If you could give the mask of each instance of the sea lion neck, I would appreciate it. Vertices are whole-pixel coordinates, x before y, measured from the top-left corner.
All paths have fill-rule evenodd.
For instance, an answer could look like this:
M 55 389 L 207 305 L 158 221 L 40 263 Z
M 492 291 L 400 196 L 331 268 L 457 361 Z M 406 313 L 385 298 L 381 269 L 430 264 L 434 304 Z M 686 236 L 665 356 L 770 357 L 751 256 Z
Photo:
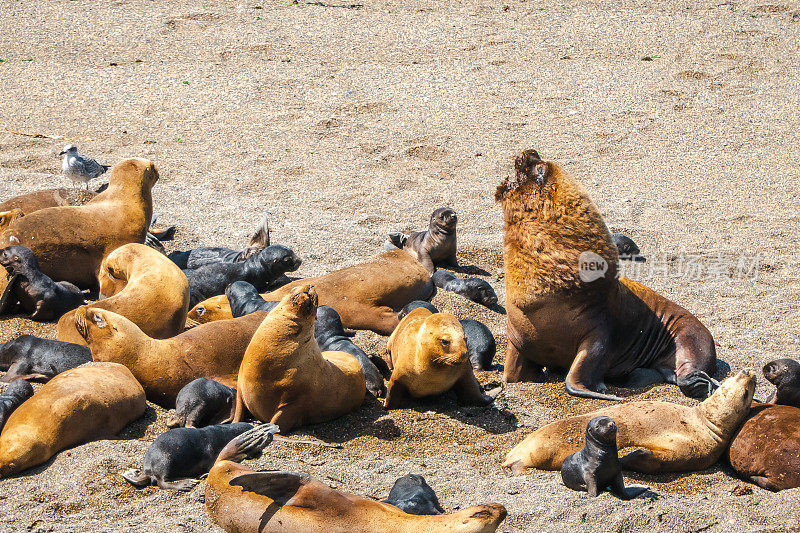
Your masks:
M 750 376 L 744 376 L 740 374 L 727 379 L 708 399 L 699 404 L 696 408 L 711 431 L 716 435 L 724 439 L 729 438 L 737 428 L 748 412 L 752 401 L 755 389 L 755 380 Z M 736 380 L 736 383 L 731 383 L 727 380 Z

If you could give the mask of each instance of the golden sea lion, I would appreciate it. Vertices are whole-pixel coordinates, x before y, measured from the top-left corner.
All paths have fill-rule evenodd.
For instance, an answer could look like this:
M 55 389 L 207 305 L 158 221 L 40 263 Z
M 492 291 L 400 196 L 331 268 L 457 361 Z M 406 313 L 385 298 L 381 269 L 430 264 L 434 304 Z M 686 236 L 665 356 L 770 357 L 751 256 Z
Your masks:
M 183 387 L 195 379 L 202 377 L 212 379 L 230 387 L 235 387 L 240 364 L 251 338 L 265 316 L 265 312 L 254 313 L 240 318 L 206 324 L 190 330 L 170 339 L 160 340 L 149 337 L 130 320 L 113 312 L 84 305 L 75 311 L 76 327 L 90 349 L 94 361 L 109 361 L 126 365 L 143 386 L 149 400 L 165 408 L 174 408 L 177 395 Z
M 266 316 L 253 337 L 244 355 L 238 375 L 236 407 L 233 422 L 243 421 L 245 409 L 260 421 L 276 423 L 285 432 L 301 425 L 331 420 L 356 409 L 362 404 L 366 391 L 365 377 L 358 360 L 348 353 L 336 351 L 321 352 L 313 335 L 318 299 L 313 288 L 304 285 L 294 289 Z
M 143 159 L 128 159 L 117 164 L 110 172 L 108 188 L 84 205 L 53 207 L 32 212 L 13 222 L 0 234 L 0 248 L 16 244 L 28 247 L 34 252 L 44 273 L 56 281 L 69 281 L 83 288 L 95 288 L 97 284 L 97 275 L 102 259 L 116 248 L 128 243 L 143 243 L 152 217 L 152 204 L 151 189 L 158 179 L 158 172 L 153 162 Z
M 344 268 L 319 277 L 297 280 L 271 292 L 261 295 L 268 301 L 280 300 L 298 286 L 313 285 L 319 297 L 319 304 L 332 307 L 340 314 L 344 327 L 352 329 L 366 329 L 382 335 L 390 335 L 398 323 L 397 313 L 407 304 L 415 300 L 424 300 L 432 296 L 434 290 L 428 271 L 408 253 L 401 250 L 393 250 L 381 254 L 364 263 Z M 193 308 L 188 315 L 190 323 L 203 323 L 232 317 L 228 299 L 224 295 L 207 299 Z
M 494 533 L 506 517 L 506 508 L 496 503 L 473 506 L 448 514 L 428 515 L 407 514 L 393 505 L 333 489 L 305 474 L 277 471 L 261 472 L 251 470 L 239 464 L 242 460 L 259 456 L 278 428 L 270 424 L 264 424 L 234 438 L 220 453 L 208 476 L 205 487 L 205 503 L 212 520 L 226 532 L 249 533 Z
M 582 186 L 553 162 L 542 161 L 535 150 L 526 150 L 515 159 L 515 177 L 508 177 L 496 190 L 496 200 L 502 204 L 505 222 L 504 251 L 508 340 L 504 377 L 509 382 L 540 379 L 543 367 L 568 368 L 565 384 L 568 393 L 581 397 L 611 400 L 620 399 L 606 394 L 605 380 L 648 374 L 650 381 L 676 383 L 685 395 L 701 399 L 707 397 L 718 384 L 711 376 L 716 368 L 716 353 L 712 335 L 691 313 L 641 284 L 618 276 L 617 270 L 618 252 L 600 213 Z
M 126 317 L 138 326 L 146 335 L 158 339 L 165 339 L 175 336 L 184 330 L 189 303 L 189 289 L 187 279 L 181 270 L 165 256 L 152 248 L 141 244 L 131 243 L 117 248 L 102 261 L 98 278 L 100 294 L 105 298 L 91 304 L 92 308 L 109 310 Z M 75 311 L 64 314 L 60 319 L 57 328 L 57 338 L 62 341 L 85 344 L 84 340 L 75 327 Z
M 617 449 L 632 447 L 640 448 L 619 459 L 623 469 L 647 473 L 659 473 L 703 470 L 716 462 L 724 452 L 737 429 L 748 414 L 754 391 L 756 380 L 753 371 L 745 370 L 725 380 L 713 395 L 695 407 L 688 407 L 673 403 L 657 401 L 629 402 L 553 422 L 535 431 L 508 453 L 502 465 L 518 472 L 531 468 L 546 470 L 559 470 L 566 457 L 582 449 L 587 425 L 592 418 L 599 416 L 609 416 L 618 426 Z
M 18 219 L 24 216 L 23 210 L 16 208 L 9 210 L 0 212 L 0 233 L 13 222 Z
M 143 415 L 146 407 L 144 390 L 128 369 L 119 364 L 94 362 L 58 374 L 12 413 L 0 435 L 0 477 L 6 477 L 45 462 L 60 450 L 86 442 L 114 436 L 129 423 Z

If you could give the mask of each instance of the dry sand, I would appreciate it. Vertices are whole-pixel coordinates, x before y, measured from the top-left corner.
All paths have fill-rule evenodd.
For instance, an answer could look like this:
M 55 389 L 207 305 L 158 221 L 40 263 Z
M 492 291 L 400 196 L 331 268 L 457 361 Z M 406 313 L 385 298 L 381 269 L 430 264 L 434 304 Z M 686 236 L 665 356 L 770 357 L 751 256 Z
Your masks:
M 0 198 L 68 183 L 54 154 L 68 141 L 107 164 L 136 155 L 156 160 L 163 176 L 153 192 L 160 222 L 179 225 L 174 247 L 244 244 L 265 208 L 271 210 L 274 241 L 291 246 L 304 260 L 300 275 L 314 275 L 357 262 L 378 250 L 387 232 L 423 226 L 433 208 L 448 204 L 460 213 L 460 261 L 486 269 L 502 300 L 501 216 L 492 196 L 514 153 L 531 146 L 584 180 L 611 227 L 633 236 L 656 269 L 632 274 L 697 314 L 715 335 L 720 357 L 734 369 L 760 365 L 775 357 L 797 356 L 800 289 L 798 214 L 800 101 L 800 5 L 796 2 L 619 1 L 389 2 L 358 0 L 225 2 L 77 1 L 28 2 L 0 0 L 0 127 L 64 139 L 26 137 L 0 131 Z M 646 498 L 623 503 L 606 494 L 594 499 L 564 488 L 557 473 L 508 474 L 498 467 L 506 451 L 536 427 L 560 417 L 600 407 L 602 403 L 565 397 L 560 381 L 549 383 L 508 386 L 494 409 L 460 409 L 450 396 L 386 415 L 373 400 L 355 414 L 298 432 L 345 444 L 342 450 L 298 448 L 276 443 L 254 466 L 304 471 L 347 491 L 385 497 L 394 479 L 411 471 L 424 474 L 448 510 L 487 500 L 504 503 L 510 514 L 500 531 L 784 531 L 800 529 L 800 489 L 773 494 L 753 486 L 751 495 L 730 494 L 740 483 L 724 465 L 688 475 L 626 477 L 655 487 Z M 138 464 L 149 443 L 164 430 L 166 411 L 153 407 L 118 440 L 90 443 L 62 453 L 45 466 L 0 483 L 0 529 L 12 531 L 206 531 L 212 528 L 202 503 L 203 483 L 189 494 L 132 489 L 116 472 Z M 505 329 L 502 316 L 446 294 L 434 300 L 441 308 L 486 321 L 498 337 L 501 363 Z M 2 322 L 2 341 L 26 331 L 52 336 L 55 328 L 13 318 Z M 635 395 L 692 404 L 673 387 L 661 386 Z M 742 254 L 748 269 L 757 253 L 756 280 L 737 276 L 734 267 Z M 386 340 L 361 332 L 356 340 L 371 352 L 380 349 Z M 705 270 L 698 275 L 678 275 L 686 259 Z M 499 372 L 481 374 L 483 384 L 498 383 Z M 361 1 L 362 7 L 332 7 Z M 757 397 L 769 390 L 762 381 Z

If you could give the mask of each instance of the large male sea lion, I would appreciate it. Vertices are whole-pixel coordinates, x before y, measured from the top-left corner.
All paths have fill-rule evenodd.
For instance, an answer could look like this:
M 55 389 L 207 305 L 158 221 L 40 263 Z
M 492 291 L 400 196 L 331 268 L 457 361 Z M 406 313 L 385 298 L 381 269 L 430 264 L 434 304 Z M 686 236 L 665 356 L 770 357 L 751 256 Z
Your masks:
M 508 177 L 496 190 L 496 200 L 502 204 L 505 222 L 504 250 L 508 341 L 504 377 L 509 382 L 540 379 L 543 366 L 569 369 L 565 382 L 569 394 L 598 399 L 619 399 L 604 393 L 606 379 L 627 377 L 636 369 L 654 369 L 657 379 L 677 384 L 685 395 L 703 399 L 719 384 L 709 376 L 715 369 L 716 355 L 712 335 L 691 313 L 639 283 L 617 276 L 618 251 L 600 214 L 583 187 L 554 163 L 542 161 L 535 150 L 526 150 L 515 159 L 515 177 Z
M 120 247 L 109 254 L 101 263 L 98 279 L 101 294 L 105 298 L 91 304 L 93 308 L 109 310 L 124 316 L 136 324 L 144 333 L 153 338 L 162 339 L 173 337 L 184 330 L 190 295 L 187 279 L 179 268 L 162 254 L 147 246 L 135 242 Z M 75 312 L 69 312 L 60 318 L 57 328 L 57 336 L 59 340 L 81 344 L 86 343 L 75 328 Z
M 587 425 L 593 417 L 607 416 L 613 419 L 618 427 L 617 449 L 632 447 L 640 448 L 620 458 L 622 469 L 649 473 L 659 473 L 704 470 L 718 460 L 749 411 L 755 387 L 755 374 L 747 369 L 725 380 L 712 396 L 693 408 L 667 402 L 651 401 L 624 403 L 582 415 L 571 417 L 551 423 L 535 431 L 508 453 L 503 464 L 516 472 L 531 468 L 550 470 L 560 469 L 565 457 L 581 449 Z
M 327 421 L 343 415 L 359 407 L 363 401 L 366 390 L 364 374 L 356 358 L 344 352 L 321 352 L 313 335 L 318 299 L 313 288 L 305 285 L 293 289 L 265 318 L 254 335 L 244 355 L 238 375 L 236 408 L 233 422 L 242 421 L 246 410 L 259 420 L 276 424 L 285 432 L 304 424 Z
M 87 346 L 37 337 L 26 334 L 4 343 L 0 343 L 0 369 L 7 372 L 0 380 L 8 382 L 21 379 L 30 380 L 48 380 L 58 374 L 86 363 L 92 361 L 91 353 Z
M 151 189 L 158 179 L 158 172 L 153 162 L 143 159 L 127 159 L 114 166 L 110 173 L 108 188 L 84 205 L 55 207 L 38 210 L 14 221 L 0 235 L 0 248 L 16 244 L 26 246 L 34 252 L 44 273 L 56 281 L 69 281 L 83 288 L 93 288 L 97 286 L 96 276 L 103 258 L 116 248 L 128 243 L 144 241 L 152 215 Z
M 119 364 L 93 362 L 65 372 L 52 379 L 11 414 L 0 436 L 0 477 L 6 477 L 45 462 L 59 451 L 78 444 L 115 435 L 130 422 L 144 415 L 146 404 L 144 390 L 128 369 Z
M 435 210 L 430 217 L 428 229 L 423 231 L 414 231 L 407 235 L 402 233 L 394 233 L 389 235 L 389 244 L 408 252 L 421 262 L 430 273 L 434 273 L 437 265 L 446 264 L 454 267 L 458 266 L 456 254 L 456 234 L 457 216 L 454 210 L 442 207 Z
M 239 464 L 245 459 L 258 457 L 271 440 L 271 434 L 275 429 L 266 424 L 239 435 L 221 451 L 207 478 L 205 489 L 205 503 L 212 520 L 226 532 L 249 533 L 488 533 L 494 533 L 506 517 L 506 509 L 501 504 L 488 504 L 469 507 L 449 514 L 429 515 L 416 515 L 405 513 L 393 505 L 333 489 L 303 474 L 277 471 L 253 471 Z
M 149 337 L 135 324 L 126 318 L 110 311 L 89 306 L 84 306 L 75 311 L 76 327 L 90 348 L 94 361 L 109 361 L 126 365 L 143 386 L 149 400 L 165 408 L 174 408 L 177 395 L 184 386 L 197 378 L 204 377 L 212 379 L 230 387 L 235 387 L 240 364 L 246 348 L 266 313 L 254 313 L 245 317 L 206 324 L 192 329 L 169 339 L 160 340 Z
M 344 268 L 319 277 L 296 280 L 274 291 L 261 295 L 268 301 L 279 301 L 298 286 L 313 285 L 318 296 L 320 305 L 327 305 L 334 308 L 340 315 L 344 327 L 352 329 L 366 329 L 382 335 L 390 335 L 398 323 L 397 313 L 408 303 L 415 300 L 424 300 L 432 296 L 435 288 L 430 280 L 430 273 L 408 253 L 401 250 L 392 250 L 381 254 L 364 263 Z M 231 317 L 230 305 L 226 296 L 217 296 L 204 301 L 193 308 L 188 316 L 190 322 L 202 323 Z

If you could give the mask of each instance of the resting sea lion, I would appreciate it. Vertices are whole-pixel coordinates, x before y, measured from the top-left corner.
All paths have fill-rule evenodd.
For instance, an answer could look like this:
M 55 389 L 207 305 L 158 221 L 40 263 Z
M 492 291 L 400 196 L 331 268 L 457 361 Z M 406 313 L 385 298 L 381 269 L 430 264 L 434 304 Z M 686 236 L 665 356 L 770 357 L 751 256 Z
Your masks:
M 130 371 L 122 365 L 111 363 L 89 363 L 57 375 L 11 414 L 0 436 L 0 477 L 6 477 L 45 462 L 59 451 L 78 444 L 115 435 L 130 422 L 142 416 L 146 409 L 145 393 Z
M 279 303 L 265 318 L 254 335 L 243 357 L 237 380 L 237 396 L 234 422 L 241 421 L 246 410 L 259 420 L 276 424 L 286 432 L 300 425 L 326 421 L 339 417 L 359 407 L 365 396 L 365 379 L 359 363 L 352 355 L 342 352 L 322 352 L 313 336 L 315 318 L 318 301 L 315 290 L 305 285 L 296 288 Z
M 439 311 L 433 304 L 427 301 L 420 300 L 416 300 L 411 302 L 405 306 L 399 311 L 398 316 L 398 320 L 402 321 L 405 316 L 413 310 L 421 307 L 427 309 L 433 313 L 438 313 Z
M 748 418 L 733 439 L 728 452 L 730 464 L 739 476 L 756 484 L 765 489 L 775 491 L 800 487 L 800 408 L 784 405 L 771 405 L 754 403 Z
M 297 532 L 344 533 L 494 533 L 505 518 L 506 510 L 500 503 L 474 506 L 449 514 L 426 516 L 408 514 L 392 505 L 332 489 L 304 474 L 277 471 L 261 472 L 248 469 L 239 464 L 244 459 L 258 457 L 271 440 L 270 427 L 260 426 L 235 438 L 220 453 L 207 478 L 205 489 L 205 503 L 212 520 L 225 531 L 243 533 L 293 533 Z
M 444 513 L 437 496 L 433 489 L 429 486 L 421 475 L 415 474 L 407 474 L 397 480 L 390 491 L 387 499 L 382 501 L 392 505 L 407 513 L 417 515 L 436 515 Z
M 581 450 L 570 455 L 565 458 L 561 468 L 562 479 L 565 485 L 572 490 L 588 492 L 590 496 L 595 497 L 606 488 L 613 494 L 621 499 L 628 500 L 634 498 L 648 490 L 647 486 L 633 485 L 626 488 L 624 484 L 618 454 L 616 440 L 617 428 L 613 420 L 606 416 L 599 416 L 590 420 L 587 426 L 585 437 L 585 445 Z
M 179 392 L 176 398 L 176 415 L 167 421 L 167 427 L 176 427 L 199 428 L 214 424 L 218 424 L 230 418 L 232 414 L 236 393 L 235 389 L 226 386 L 216 381 L 205 378 L 198 378 L 185 385 Z
M 280 245 L 272 245 L 261 250 L 244 261 L 238 262 L 224 262 L 207 264 L 193 271 L 184 271 L 188 278 L 191 295 L 191 305 L 195 305 L 199 302 L 214 296 L 224 294 L 226 287 L 237 281 L 245 281 L 254 285 L 257 289 L 264 290 L 284 274 L 298 269 L 301 261 L 290 248 Z
M 22 379 L 27 380 L 48 380 L 60 373 L 79 366 L 92 360 L 91 352 L 86 346 L 37 337 L 26 334 L 4 343 L 0 343 L 0 370 L 7 370 L 5 374 L 0 381 L 9 382 Z
M 495 398 L 484 393 L 473 372 L 469 359 L 463 330 L 456 317 L 447 313 L 432 313 L 427 309 L 420 307 L 408 313 L 389 338 L 387 345 L 387 363 L 392 372 L 387 389 L 384 407 L 389 410 L 403 406 L 409 395 L 417 398 L 444 393 L 451 389 L 455 391 L 460 401 L 469 405 L 488 405 Z
M 640 250 L 639 248 L 632 239 L 622 234 L 614 233 L 611 236 L 612 240 L 617 247 L 619 260 L 630 260 L 640 262 L 647 261 L 644 257 L 640 255 Z
M 101 263 L 98 279 L 102 299 L 91 304 L 93 308 L 109 310 L 124 316 L 136 324 L 144 333 L 153 338 L 164 339 L 172 337 L 184 331 L 189 303 L 189 287 L 186 278 L 179 268 L 161 254 L 149 247 L 141 244 L 126 244 L 111 252 Z M 61 317 L 57 327 L 57 339 L 80 344 L 86 343 L 75 328 L 75 312 L 70 312 Z
M 19 304 L 19 308 L 30 316 L 33 321 L 51 321 L 85 303 L 84 293 L 70 282 L 55 282 L 41 271 L 36 257 L 30 249 L 24 246 L 10 246 L 0 250 L 0 263 L 8 272 L 10 279 L 0 299 L 0 314 L 8 313 Z
M 319 277 L 296 280 L 262 296 L 268 301 L 280 300 L 295 288 L 306 284 L 313 285 L 318 295 L 320 304 L 332 307 L 339 313 L 344 327 L 351 329 L 367 329 L 382 335 L 390 335 L 398 323 L 397 312 L 411 301 L 429 298 L 435 289 L 431 282 L 429 272 L 407 252 L 394 250 L 379 255 L 361 264 L 344 268 Z M 230 305 L 224 295 L 203 301 L 189 312 L 189 322 L 202 323 L 231 317 Z
M 800 408 L 800 362 L 791 359 L 786 358 L 773 361 L 764 366 L 763 371 L 764 377 L 774 385 L 776 386 L 776 390 L 767 401 L 767 403 L 774 404 L 788 405 Z
M 457 216 L 454 210 L 447 208 L 438 208 L 431 214 L 428 230 L 424 231 L 416 231 L 406 235 L 402 233 L 394 233 L 389 235 L 389 240 L 391 244 L 412 254 L 417 260 L 421 262 L 430 273 L 436 272 L 435 265 L 446 264 L 454 267 L 458 266 L 456 255 L 456 234 Z
M 0 396 L 0 431 L 1 431 L 12 412 L 34 394 L 34 390 L 30 383 L 24 380 L 18 380 L 8 385 Z
M 451 272 L 444 270 L 438 270 L 433 274 L 431 278 L 435 285 L 440 288 L 460 295 L 472 301 L 483 305 L 490 308 L 497 305 L 498 299 L 496 293 L 489 283 L 482 279 L 473 277 L 463 278 L 458 278 Z
M 691 313 L 639 283 L 617 276 L 617 250 L 599 212 L 582 186 L 554 163 L 542 161 L 535 150 L 525 150 L 515 161 L 515 177 L 509 177 L 497 188 L 496 200 L 502 204 L 505 221 L 505 239 L 504 250 L 508 341 L 504 377 L 509 382 L 540 379 L 543 366 L 569 369 L 565 382 L 569 394 L 590 398 L 614 400 L 619 398 L 605 394 L 605 379 L 622 378 L 641 368 L 656 370 L 666 381 L 677 384 L 686 396 L 706 398 L 718 384 L 710 375 L 716 367 L 716 353 L 712 335 Z
M 25 215 L 21 210 L 17 208 L 6 211 L 0 212 L 0 233 L 9 225 L 14 221 Z
M 654 474 L 659 473 L 703 470 L 716 462 L 723 453 L 735 432 L 748 413 L 755 386 L 755 376 L 752 371 L 746 370 L 724 381 L 711 397 L 693 408 L 667 402 L 644 401 L 619 404 L 583 415 L 571 417 L 549 424 L 535 431 L 508 453 L 503 464 L 518 473 L 529 468 L 548 470 L 559 470 L 565 458 L 580 449 L 584 443 L 583 437 L 588 423 L 593 418 L 601 415 L 611 417 L 618 426 L 617 449 L 633 447 L 639 448 L 620 459 L 622 469 Z
M 236 262 L 243 261 L 270 245 L 270 237 L 268 219 L 266 215 L 245 249 L 237 250 L 219 247 L 203 247 L 185 251 L 172 252 L 167 257 L 183 270 L 194 270 L 208 264 L 223 262 Z
M 130 320 L 113 312 L 85 305 L 76 311 L 76 327 L 90 348 L 94 361 L 109 361 L 126 365 L 143 386 L 149 400 L 165 408 L 174 408 L 177 395 L 183 387 L 198 377 L 207 377 L 228 386 L 235 386 L 240 365 L 247 346 L 266 313 L 255 313 L 241 318 L 216 322 L 197 327 L 169 339 L 161 340 L 151 338 L 145 334 Z
M 18 244 L 30 248 L 37 258 L 43 272 L 56 281 L 68 281 L 81 287 L 91 289 L 97 286 L 96 276 L 103 258 L 116 248 L 131 242 L 140 243 L 144 241 L 152 215 L 151 189 L 158 179 L 158 172 L 153 162 L 143 159 L 127 159 L 114 166 L 110 173 L 108 189 L 82 206 L 65 206 L 42 209 L 26 215 L 10 224 L 0 235 L 0 247 Z

